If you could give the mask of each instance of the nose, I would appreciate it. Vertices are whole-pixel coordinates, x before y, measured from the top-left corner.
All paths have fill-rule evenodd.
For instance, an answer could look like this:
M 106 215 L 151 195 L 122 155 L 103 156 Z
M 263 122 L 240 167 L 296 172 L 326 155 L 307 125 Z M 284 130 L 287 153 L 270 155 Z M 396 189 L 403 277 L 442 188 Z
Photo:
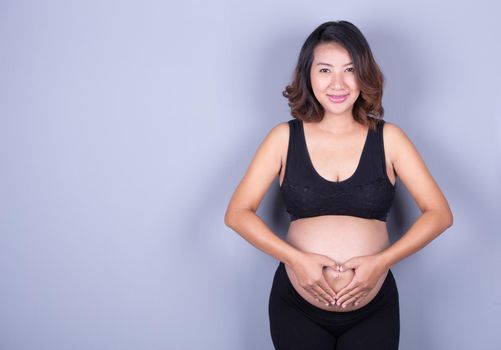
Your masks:
M 344 82 L 342 73 L 338 73 L 334 72 L 332 75 L 330 86 L 335 90 L 339 90 L 343 88 L 344 86 Z

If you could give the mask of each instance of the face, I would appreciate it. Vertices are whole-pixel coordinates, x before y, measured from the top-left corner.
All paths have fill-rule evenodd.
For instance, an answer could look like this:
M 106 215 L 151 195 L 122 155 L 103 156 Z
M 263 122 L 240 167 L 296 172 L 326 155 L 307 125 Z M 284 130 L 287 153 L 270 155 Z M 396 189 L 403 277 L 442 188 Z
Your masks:
M 333 114 L 337 115 L 351 113 L 352 108 L 360 93 L 353 63 L 349 53 L 345 48 L 336 43 L 323 43 L 316 46 L 314 53 L 314 57 L 310 73 L 311 85 L 315 96 L 319 102 L 324 108 L 326 114 Z

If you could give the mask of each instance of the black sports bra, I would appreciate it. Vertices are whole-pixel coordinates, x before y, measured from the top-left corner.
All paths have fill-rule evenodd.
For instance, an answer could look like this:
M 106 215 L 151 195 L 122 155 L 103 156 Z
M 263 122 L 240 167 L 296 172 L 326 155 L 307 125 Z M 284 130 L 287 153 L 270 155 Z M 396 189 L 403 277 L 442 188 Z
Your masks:
M 369 129 L 359 163 L 353 175 L 345 180 L 336 182 L 325 179 L 315 169 L 308 154 L 302 121 L 295 119 L 288 120 L 290 133 L 284 178 L 280 188 L 281 194 L 291 221 L 302 218 L 324 215 L 345 215 L 386 221 L 394 197 L 395 187 L 390 181 L 387 176 L 384 152 L 383 136 L 382 131 L 385 122 L 382 118 L 378 120 L 376 131 Z

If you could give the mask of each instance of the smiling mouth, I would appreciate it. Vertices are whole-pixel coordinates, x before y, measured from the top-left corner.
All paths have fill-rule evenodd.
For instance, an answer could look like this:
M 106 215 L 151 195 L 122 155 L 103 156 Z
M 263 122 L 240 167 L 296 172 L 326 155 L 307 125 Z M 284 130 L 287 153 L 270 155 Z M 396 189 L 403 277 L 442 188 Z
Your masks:
M 347 98 L 348 94 L 344 94 L 346 95 L 327 95 L 330 101 L 337 103 L 339 103 L 345 101 Z

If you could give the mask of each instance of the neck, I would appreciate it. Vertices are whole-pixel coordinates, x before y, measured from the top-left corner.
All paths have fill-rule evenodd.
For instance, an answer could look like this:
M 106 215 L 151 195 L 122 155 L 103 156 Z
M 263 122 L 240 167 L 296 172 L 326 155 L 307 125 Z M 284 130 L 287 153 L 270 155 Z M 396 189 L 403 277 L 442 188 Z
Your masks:
M 325 113 L 323 119 L 317 125 L 322 128 L 333 132 L 340 133 L 345 133 L 350 132 L 359 127 L 359 124 L 354 118 L 350 111 L 349 113 L 336 115 Z

